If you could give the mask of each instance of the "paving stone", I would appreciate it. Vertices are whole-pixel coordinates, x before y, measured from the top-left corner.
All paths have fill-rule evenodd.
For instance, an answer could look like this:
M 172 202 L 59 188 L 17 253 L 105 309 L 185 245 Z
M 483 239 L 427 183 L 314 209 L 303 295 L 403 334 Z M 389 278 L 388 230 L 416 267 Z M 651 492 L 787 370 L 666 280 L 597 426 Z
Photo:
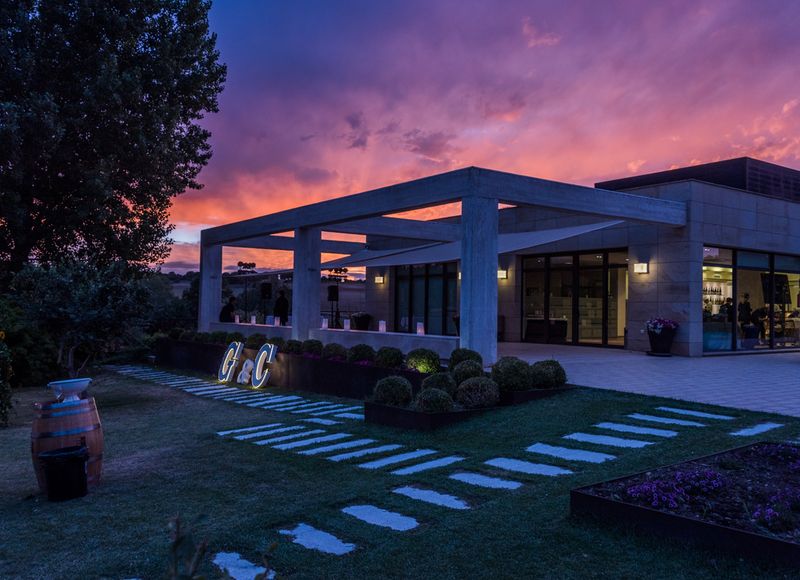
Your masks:
M 362 414 L 348 413 L 339 413 L 341 414 L 336 414 L 335 417 L 340 418 L 363 421 L 364 419 L 364 415 Z
M 363 409 L 363 404 L 358 406 L 346 407 L 342 409 L 328 410 L 310 413 L 311 416 L 322 416 L 339 413 L 346 411 L 361 410 Z
M 649 435 L 669 438 L 677 436 L 678 432 L 670 430 L 636 426 L 610 422 L 603 422 L 595 425 L 595 427 L 619 432 L 645 435 Z
M 494 477 L 487 476 L 482 474 L 469 472 L 458 472 L 450 475 L 449 478 L 454 480 L 484 488 L 497 489 L 517 489 L 522 486 L 521 482 Z
M 335 555 L 342 555 L 351 552 L 356 548 L 355 544 L 344 542 L 332 534 L 317 529 L 312 526 L 301 523 L 289 530 L 279 530 L 280 534 L 294 537 L 293 542 L 307 548 Z
M 727 415 L 715 414 L 686 409 L 662 406 L 657 408 L 657 410 L 676 414 L 696 417 L 701 418 L 721 420 L 733 420 L 737 417 Z
M 299 420 L 303 422 L 319 424 L 329 426 L 334 425 L 342 423 L 341 422 L 329 419 L 319 418 L 307 418 Z
M 782 424 L 771 422 L 767 422 L 759 424 L 730 433 L 730 435 L 743 437 L 744 436 L 753 436 L 784 426 Z
M 299 454 L 306 455 L 314 455 L 358 447 L 370 444 L 375 442 L 375 439 L 360 439 L 351 441 L 305 450 L 298 452 Z
M 300 409 L 292 411 L 293 414 L 315 414 L 322 411 L 332 410 L 336 409 L 340 412 L 345 405 L 339 404 L 332 404 L 328 403 L 323 406 L 315 406 L 314 408 Z
M 291 431 L 295 431 L 308 428 L 304 426 L 288 426 L 284 427 L 279 427 L 267 430 L 243 434 L 235 436 L 234 439 L 241 440 L 247 440 L 259 438 L 279 433 Z M 275 425 L 281 425 L 279 423 Z
M 253 444 L 261 446 L 266 445 L 270 445 L 290 440 L 297 439 L 314 435 L 325 433 L 325 430 L 317 429 L 292 434 L 253 442 Z
M 370 524 L 391 529 L 397 531 L 408 531 L 417 527 L 418 523 L 415 518 L 407 516 L 394 512 L 379 508 L 373 505 L 355 505 L 342 508 L 342 512 Z
M 590 451 L 554 446 L 542 443 L 537 443 L 525 449 L 529 452 L 551 456 L 567 460 L 580 461 L 592 463 L 601 463 L 607 461 L 616 459 L 615 455 Z
M 505 470 L 532 475 L 555 476 L 573 474 L 571 470 L 551 465 L 536 463 L 510 458 L 494 458 L 485 462 L 485 464 Z
M 281 423 L 273 423 L 269 424 L 266 424 L 255 426 L 241 428 L 223 431 L 215 433 L 220 436 L 224 436 L 239 433 L 250 432 L 277 426 L 281 425 Z
M 391 472 L 393 475 L 407 475 L 446 466 L 464 460 L 464 457 L 454 456 L 450 456 L 417 464 L 399 469 Z
M 656 416 L 645 414 L 634 413 L 627 416 L 633 419 L 664 424 L 683 426 L 701 427 L 705 427 L 705 424 L 693 421 L 678 419 L 668 417 Z
M 602 435 L 597 435 L 578 432 L 567 435 L 563 437 L 565 439 L 588 443 L 624 448 L 642 448 L 653 444 L 652 442 L 632 439 L 628 439 L 617 437 Z
M 328 435 L 287 443 L 273 446 L 275 449 L 282 450 L 289 450 L 301 447 L 305 447 L 311 445 L 348 438 L 352 435 L 345 433 L 337 433 Z
M 224 572 L 227 578 L 234 580 L 252 580 L 259 575 L 267 572 L 263 566 L 256 565 L 241 557 L 238 553 L 232 552 L 220 552 L 214 556 L 212 563 Z M 266 576 L 267 580 L 272 580 L 275 576 L 274 571 L 270 571 Z
M 362 464 L 357 466 L 364 469 L 376 469 L 429 455 L 436 453 L 436 450 L 424 449 L 417 450 L 387 457 Z
M 328 457 L 326 459 L 337 462 L 349 459 L 363 457 L 363 456 L 393 451 L 402 447 L 400 444 L 388 444 L 380 446 L 336 455 Z
M 393 493 L 399 494 L 409 498 L 444 507 L 460 510 L 466 510 L 470 508 L 467 502 L 455 496 L 427 489 L 408 486 L 393 489 Z

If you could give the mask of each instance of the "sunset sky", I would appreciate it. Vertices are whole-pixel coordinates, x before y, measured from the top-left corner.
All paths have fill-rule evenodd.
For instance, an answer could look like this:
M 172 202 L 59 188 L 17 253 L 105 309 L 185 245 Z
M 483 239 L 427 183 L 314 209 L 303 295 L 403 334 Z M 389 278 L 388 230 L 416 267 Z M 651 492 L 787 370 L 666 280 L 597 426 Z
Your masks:
M 199 231 L 208 227 L 470 165 L 474 165 L 582 184 L 689 164 L 747 155 L 800 169 L 800 3 L 789 1 L 526 1 L 412 0 L 392 1 L 216 1 L 210 18 L 229 75 L 218 112 L 203 122 L 212 132 L 213 157 L 199 178 L 206 188 L 177 197 L 172 212 L 175 246 L 162 271 L 197 269 Z M 258 263 L 258 269 L 291 266 L 291 253 L 255 251 L 246 253 L 225 250 L 226 269 L 245 257 Z

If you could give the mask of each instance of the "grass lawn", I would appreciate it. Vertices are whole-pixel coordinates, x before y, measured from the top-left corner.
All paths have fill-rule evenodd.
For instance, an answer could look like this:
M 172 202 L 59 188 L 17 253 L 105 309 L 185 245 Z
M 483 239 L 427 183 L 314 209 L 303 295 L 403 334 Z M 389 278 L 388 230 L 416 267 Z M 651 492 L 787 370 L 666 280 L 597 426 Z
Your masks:
M 758 438 L 732 438 L 727 432 L 769 419 L 787 425 L 760 438 L 778 440 L 800 436 L 800 421 L 791 418 L 743 412 L 610 391 L 582 389 L 549 399 L 494 411 L 464 423 L 426 435 L 348 421 L 325 429 L 401 444 L 410 449 L 427 448 L 468 458 L 452 466 L 408 476 L 390 475 L 388 468 L 374 472 L 356 468 L 353 461 L 337 463 L 217 436 L 214 432 L 274 422 L 294 424 L 301 415 L 274 412 L 198 397 L 162 386 L 100 371 L 90 391 L 98 402 L 105 433 L 106 450 L 102 485 L 84 499 L 52 504 L 38 494 L 30 458 L 30 402 L 47 398 L 43 391 L 22 391 L 12 427 L 0 432 L 4 476 L 0 480 L 0 578 L 156 578 L 165 576 L 168 547 L 167 521 L 175 513 L 194 526 L 196 537 L 209 540 L 209 554 L 231 550 L 256 563 L 269 543 L 280 542 L 271 562 L 282 578 L 461 578 L 490 576 L 494 578 L 706 578 L 796 577 L 796 571 L 755 563 L 593 521 L 573 520 L 568 516 L 570 488 L 745 444 Z M 561 436 L 579 430 L 594 432 L 590 426 L 601 421 L 621 421 L 630 412 L 652 413 L 661 404 L 737 415 L 737 421 L 706 421 L 706 428 L 678 427 L 679 435 L 643 449 L 621 450 L 563 441 Z M 304 522 L 359 546 L 356 550 L 340 558 L 299 547 L 277 531 Z M 408 533 L 374 527 L 340 512 L 343 507 L 364 502 L 417 518 L 421 525 Z M 619 459 L 599 465 L 564 462 L 524 452 L 535 441 L 614 453 Z M 568 467 L 576 474 L 562 477 L 523 476 L 490 468 L 482 463 L 494 457 L 508 457 Z M 467 500 L 473 509 L 460 511 L 422 503 L 391 493 L 393 487 L 414 483 Z M 448 474 L 462 469 L 525 482 L 515 491 L 482 489 L 449 479 Z M 209 578 L 218 574 L 208 562 L 203 570 Z M 300 393 L 308 399 L 325 400 L 319 395 Z M 631 439 L 638 436 L 606 432 Z

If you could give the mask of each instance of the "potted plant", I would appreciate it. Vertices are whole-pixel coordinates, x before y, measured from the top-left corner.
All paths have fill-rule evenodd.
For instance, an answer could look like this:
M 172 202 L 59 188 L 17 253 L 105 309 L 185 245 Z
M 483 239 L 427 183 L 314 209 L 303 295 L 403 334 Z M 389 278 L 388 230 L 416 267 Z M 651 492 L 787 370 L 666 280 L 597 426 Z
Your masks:
M 676 321 L 669 319 L 656 317 L 649 319 L 646 323 L 646 327 L 650 344 L 650 350 L 648 354 L 659 356 L 669 356 L 676 332 L 680 325 Z

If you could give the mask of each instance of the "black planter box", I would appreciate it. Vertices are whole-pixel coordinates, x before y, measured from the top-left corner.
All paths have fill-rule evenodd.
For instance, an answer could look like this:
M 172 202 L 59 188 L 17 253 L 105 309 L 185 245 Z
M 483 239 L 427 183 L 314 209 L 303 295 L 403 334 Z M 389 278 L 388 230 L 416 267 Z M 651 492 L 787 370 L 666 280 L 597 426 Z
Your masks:
M 728 551 L 735 555 L 742 555 L 790 565 L 800 565 L 800 545 L 780 539 L 752 532 L 687 517 L 592 494 L 591 489 L 599 485 L 632 479 L 654 470 L 642 472 L 570 490 L 570 512 L 572 516 L 583 517 L 589 516 L 604 522 L 633 525 L 638 529 L 655 534 L 662 538 L 673 538 L 677 540 L 688 540 L 705 547 Z M 731 449 L 723 452 L 685 461 L 668 467 L 676 467 L 692 461 L 707 459 L 726 454 L 737 449 Z M 741 449 L 755 444 L 736 448 Z
M 546 398 L 574 390 L 574 386 L 565 386 L 565 387 L 550 389 L 534 389 L 523 391 L 502 391 L 497 405 L 504 406 L 508 406 L 522 404 L 531 401 Z
M 658 356 L 670 356 L 672 346 L 676 333 L 676 329 L 668 328 L 663 328 L 660 333 L 648 330 L 648 336 L 651 349 L 647 354 Z
M 364 406 L 366 422 L 399 428 L 426 431 L 434 430 L 478 416 L 486 412 L 489 408 L 463 410 L 440 413 L 427 413 L 410 409 L 380 404 L 365 400 Z
M 301 355 L 291 355 L 279 352 L 275 362 L 271 365 L 268 386 L 314 392 L 327 395 L 363 399 L 370 397 L 378 380 L 390 376 L 403 376 L 411 382 L 413 391 L 417 393 L 426 374 L 405 370 L 391 369 L 308 357 Z M 158 363 L 182 369 L 208 373 L 216 377 L 227 345 L 206 344 L 163 339 L 156 344 L 155 351 Z M 239 372 L 241 365 L 245 359 L 253 360 L 257 353 L 257 349 L 244 349 L 240 363 L 235 373 Z

